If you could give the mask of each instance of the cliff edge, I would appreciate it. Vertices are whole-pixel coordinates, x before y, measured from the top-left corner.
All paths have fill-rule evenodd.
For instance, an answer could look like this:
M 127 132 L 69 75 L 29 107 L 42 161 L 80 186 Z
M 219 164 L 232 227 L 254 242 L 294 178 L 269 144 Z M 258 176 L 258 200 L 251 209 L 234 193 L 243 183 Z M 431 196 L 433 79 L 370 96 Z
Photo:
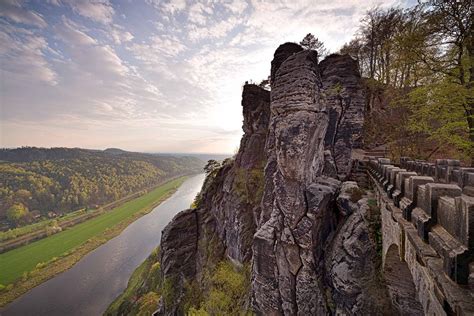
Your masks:
M 199 308 L 203 298 L 192 298 L 192 291 L 209 292 L 212 281 L 209 277 L 222 261 L 229 261 L 236 267 L 249 267 L 250 285 L 242 299 L 242 309 L 260 314 L 310 315 L 343 314 L 374 314 L 391 311 L 390 305 L 384 298 L 384 291 L 371 290 L 383 287 L 376 273 L 378 262 L 375 239 L 371 235 L 366 195 L 354 200 L 351 196 L 358 188 L 356 183 L 348 181 L 353 167 L 353 151 L 360 148 L 365 100 L 356 61 L 347 55 L 331 55 L 319 63 L 317 51 L 303 49 L 295 43 L 285 43 L 276 50 L 271 66 L 271 92 L 254 85 L 244 85 L 242 98 L 244 134 L 237 155 L 208 172 L 206 180 L 193 208 L 178 214 L 163 232 L 160 255 L 162 287 L 169 283 L 173 285 L 173 295 L 161 295 L 158 314 L 169 315 L 186 313 L 190 307 Z

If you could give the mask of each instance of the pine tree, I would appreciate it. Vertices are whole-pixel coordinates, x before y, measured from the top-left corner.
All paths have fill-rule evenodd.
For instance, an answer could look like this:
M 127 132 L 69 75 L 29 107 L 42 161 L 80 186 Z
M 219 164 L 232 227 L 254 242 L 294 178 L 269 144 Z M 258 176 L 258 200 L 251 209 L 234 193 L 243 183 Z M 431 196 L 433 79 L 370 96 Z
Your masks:
M 315 50 L 317 51 L 319 56 L 324 57 L 328 55 L 329 51 L 325 48 L 324 43 L 312 34 L 308 33 L 303 39 L 300 43 L 300 44 L 304 49 L 311 50 Z

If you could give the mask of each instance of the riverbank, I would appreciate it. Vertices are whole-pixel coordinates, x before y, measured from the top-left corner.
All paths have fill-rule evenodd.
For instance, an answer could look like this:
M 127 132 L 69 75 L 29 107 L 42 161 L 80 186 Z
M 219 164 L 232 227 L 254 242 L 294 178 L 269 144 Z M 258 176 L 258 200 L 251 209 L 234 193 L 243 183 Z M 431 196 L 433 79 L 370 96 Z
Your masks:
M 0 294 L 0 306 L 4 306 L 25 292 L 73 266 L 77 262 L 85 255 L 110 239 L 116 236 L 130 224 L 140 217 L 148 213 L 155 207 L 174 193 L 187 177 L 182 177 L 168 182 L 146 194 L 134 200 L 127 202 L 113 210 L 98 216 L 88 221 L 84 222 L 62 232 L 0 255 L 0 266 L 2 266 L 2 273 L 0 277 L 0 283 L 9 284 Z
M 0 254 L 14 249 L 47 237 L 51 235 L 46 228 L 51 226 L 54 221 L 56 226 L 63 230 L 81 223 L 111 210 L 127 202 L 152 191 L 163 184 L 181 177 L 181 175 L 177 175 L 163 180 L 152 186 L 130 194 L 115 201 L 104 204 L 94 210 L 81 209 L 68 213 L 63 216 L 46 220 L 17 228 L 9 231 L 0 232 Z M 16 237 L 9 238 L 9 234 Z

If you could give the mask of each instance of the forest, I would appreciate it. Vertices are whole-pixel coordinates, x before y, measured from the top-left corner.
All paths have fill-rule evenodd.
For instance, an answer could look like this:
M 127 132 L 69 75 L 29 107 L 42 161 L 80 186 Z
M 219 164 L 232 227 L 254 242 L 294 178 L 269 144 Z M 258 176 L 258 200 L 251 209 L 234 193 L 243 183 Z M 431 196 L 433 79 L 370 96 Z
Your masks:
M 103 151 L 65 148 L 55 148 L 51 149 L 28 147 L 13 149 L 0 149 L 0 218 L 10 226 L 17 226 L 29 223 L 42 216 L 54 216 L 83 208 L 95 208 L 106 203 L 112 202 L 135 192 L 155 186 L 167 179 L 180 175 L 200 172 L 204 163 L 200 159 L 193 157 L 136 153 L 128 152 L 117 149 L 108 149 Z
M 471 1 L 464 0 L 460 1 L 431 0 L 421 1 L 415 6 L 407 9 L 397 8 L 382 9 L 378 7 L 368 11 L 360 24 L 358 31 L 352 40 L 343 46 L 339 53 L 348 54 L 358 60 L 361 74 L 365 79 L 367 91 L 367 106 L 365 143 L 372 146 L 385 145 L 392 157 L 409 156 L 420 159 L 434 159 L 440 157 L 458 158 L 468 164 L 474 161 L 474 102 L 473 90 L 474 80 L 474 44 Z

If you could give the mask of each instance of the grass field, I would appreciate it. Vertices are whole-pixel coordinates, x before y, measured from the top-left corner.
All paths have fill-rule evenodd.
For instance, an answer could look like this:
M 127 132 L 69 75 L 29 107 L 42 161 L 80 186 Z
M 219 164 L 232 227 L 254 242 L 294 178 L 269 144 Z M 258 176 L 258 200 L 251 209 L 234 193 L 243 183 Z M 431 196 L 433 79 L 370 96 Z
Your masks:
M 87 221 L 72 227 L 62 232 L 10 251 L 0 255 L 0 284 L 7 285 L 16 281 L 26 272 L 32 271 L 38 263 L 45 263 L 81 245 L 91 238 L 100 234 L 132 216 L 136 213 L 148 208 L 170 192 L 174 190 L 183 183 L 186 177 L 181 177 L 164 184 L 144 195 L 128 202 L 106 213 Z

